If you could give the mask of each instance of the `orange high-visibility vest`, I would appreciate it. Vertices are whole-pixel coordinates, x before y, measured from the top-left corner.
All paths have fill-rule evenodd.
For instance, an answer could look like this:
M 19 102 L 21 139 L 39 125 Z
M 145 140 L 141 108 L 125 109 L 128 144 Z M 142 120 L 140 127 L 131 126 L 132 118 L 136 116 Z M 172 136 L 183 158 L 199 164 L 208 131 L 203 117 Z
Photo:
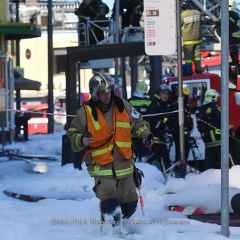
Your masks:
M 119 112 L 117 107 L 114 107 L 113 112 L 113 130 L 110 130 L 105 118 L 102 112 L 97 108 L 96 109 L 98 118 L 97 122 L 93 117 L 91 107 L 85 104 L 85 109 L 87 117 L 87 128 L 90 135 L 94 140 L 90 147 L 90 151 L 91 157 L 93 162 L 99 165 L 104 165 L 113 162 L 113 156 L 112 154 L 114 146 L 115 148 L 116 146 L 123 157 L 129 160 L 131 159 L 133 154 L 132 149 L 131 132 L 131 128 L 130 121 L 128 113 L 124 110 L 123 112 Z

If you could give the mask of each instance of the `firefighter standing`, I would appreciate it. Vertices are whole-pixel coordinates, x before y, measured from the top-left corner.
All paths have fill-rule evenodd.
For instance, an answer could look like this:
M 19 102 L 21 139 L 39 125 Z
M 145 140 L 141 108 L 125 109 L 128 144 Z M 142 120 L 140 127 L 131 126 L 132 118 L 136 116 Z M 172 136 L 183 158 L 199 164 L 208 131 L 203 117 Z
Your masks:
M 88 29 L 86 29 L 85 30 L 87 21 L 86 20 L 88 17 L 90 21 L 99 20 L 107 20 L 106 15 L 107 15 L 109 11 L 109 7 L 101 0 L 83 0 L 79 7 L 75 10 L 75 14 L 78 16 L 79 20 L 79 42 L 83 44 L 95 44 L 99 41 L 103 40 L 104 38 L 104 34 L 102 30 L 97 27 L 89 26 L 92 28 Z M 86 35 L 86 30 L 89 30 L 92 29 L 92 31 L 89 31 L 89 43 L 87 42 Z M 98 25 L 104 26 L 107 24 L 105 23 L 99 24 L 98 22 Z
M 196 73 L 200 73 L 202 72 L 201 65 L 200 48 L 201 40 L 201 12 L 196 8 L 195 4 L 188 0 L 184 0 L 183 2 L 182 0 L 182 9 L 181 16 L 182 28 L 183 46 L 184 58 L 188 73 L 192 73 L 192 63 L 194 63 Z
M 148 108 L 151 103 L 151 100 L 147 94 L 148 88 L 147 83 L 146 85 L 145 81 L 138 81 L 136 87 L 135 91 L 134 91 L 133 95 L 128 101 L 139 113 L 144 114 L 146 113 Z
M 96 73 L 90 80 L 89 87 L 92 98 L 88 103 L 84 104 L 78 112 L 77 117 L 74 118 L 68 131 L 68 135 L 71 141 L 73 150 L 78 151 L 85 149 L 84 159 L 90 174 L 94 178 L 95 182 L 94 190 L 97 196 L 100 200 L 100 209 L 104 220 L 108 215 L 117 222 L 121 215 L 127 219 L 135 212 L 137 205 L 138 198 L 133 176 L 134 170 L 132 143 L 131 139 L 132 135 L 132 130 L 135 130 L 135 134 L 140 138 L 147 139 L 150 134 L 150 131 L 147 123 L 141 119 L 139 114 L 124 100 L 114 95 L 111 83 L 111 79 L 109 75 L 101 73 Z
M 148 88 L 147 84 L 143 80 L 137 82 L 136 88 L 133 94 L 133 95 L 128 101 L 139 113 L 143 115 L 146 114 L 147 111 L 150 104 L 151 104 L 151 100 L 147 94 Z M 145 156 L 146 157 L 151 154 L 150 153 L 148 148 L 146 148 L 145 144 L 142 143 L 142 140 L 136 137 L 134 137 L 133 140 L 133 144 L 135 151 L 136 156 L 141 162 Z
M 162 84 L 154 96 L 153 95 L 152 102 L 148 109 L 147 114 L 160 114 L 162 115 L 152 116 L 147 118 L 151 126 L 151 130 L 155 137 L 156 137 L 161 141 L 153 146 L 153 151 L 158 155 L 160 159 L 156 162 L 157 166 L 162 170 L 166 169 L 170 167 L 169 150 L 167 147 L 166 141 L 174 140 L 168 138 L 172 137 L 172 133 L 174 126 L 173 122 L 172 111 L 176 110 L 176 106 L 172 103 L 171 98 L 171 89 L 167 84 Z
M 217 91 L 213 89 L 210 89 L 206 91 L 203 105 L 198 109 L 199 112 L 197 116 L 198 116 L 199 121 L 198 122 L 198 127 L 202 135 L 202 137 L 206 145 L 206 155 L 205 166 L 202 167 L 202 170 L 204 170 L 212 168 L 220 168 L 220 144 L 221 134 L 220 130 L 221 126 L 220 127 L 221 121 L 221 114 L 217 105 L 217 99 L 219 95 Z

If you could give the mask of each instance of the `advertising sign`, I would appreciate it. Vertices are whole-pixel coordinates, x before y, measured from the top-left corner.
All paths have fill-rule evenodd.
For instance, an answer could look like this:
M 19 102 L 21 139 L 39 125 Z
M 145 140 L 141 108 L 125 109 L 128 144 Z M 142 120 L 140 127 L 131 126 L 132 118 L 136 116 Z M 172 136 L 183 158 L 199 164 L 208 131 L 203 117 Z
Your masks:
M 176 17 L 176 0 L 144 0 L 144 23 L 145 45 L 145 50 L 147 55 L 172 55 L 176 53 L 177 45 L 177 40 Z

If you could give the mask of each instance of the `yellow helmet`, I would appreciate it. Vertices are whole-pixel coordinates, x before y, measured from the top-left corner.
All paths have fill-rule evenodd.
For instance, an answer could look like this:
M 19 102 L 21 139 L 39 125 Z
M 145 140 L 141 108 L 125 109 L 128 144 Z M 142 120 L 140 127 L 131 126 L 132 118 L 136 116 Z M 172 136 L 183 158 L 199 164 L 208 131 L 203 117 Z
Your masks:
M 183 86 L 183 94 L 186 96 L 190 95 L 190 90 L 187 86 Z

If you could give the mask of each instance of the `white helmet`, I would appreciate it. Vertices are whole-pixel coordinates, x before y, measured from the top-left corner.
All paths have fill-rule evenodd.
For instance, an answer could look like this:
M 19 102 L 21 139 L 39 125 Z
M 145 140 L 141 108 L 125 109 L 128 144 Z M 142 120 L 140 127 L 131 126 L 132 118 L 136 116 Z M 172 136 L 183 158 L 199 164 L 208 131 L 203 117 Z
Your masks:
M 209 89 L 205 92 L 204 103 L 205 104 L 207 104 L 211 102 L 217 102 L 217 98 L 219 97 L 219 93 L 214 89 Z

